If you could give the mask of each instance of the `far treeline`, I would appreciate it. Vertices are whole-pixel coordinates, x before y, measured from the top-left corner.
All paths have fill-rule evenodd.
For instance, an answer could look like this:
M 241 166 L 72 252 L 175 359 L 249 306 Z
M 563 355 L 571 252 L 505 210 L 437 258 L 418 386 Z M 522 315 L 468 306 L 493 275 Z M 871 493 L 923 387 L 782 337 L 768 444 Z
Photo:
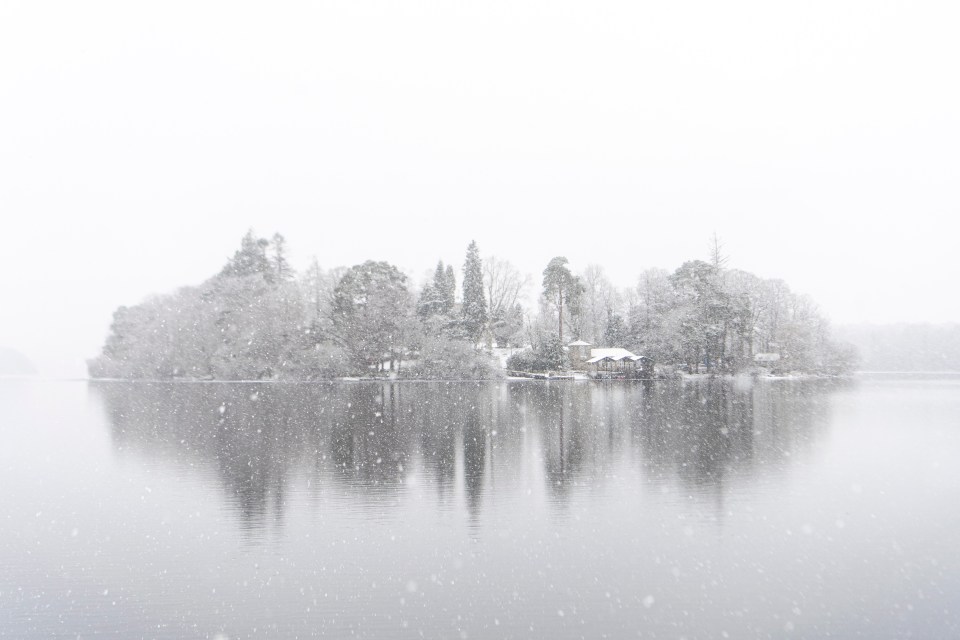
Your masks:
M 960 372 L 960 323 L 929 324 L 915 323 L 899 323 L 886 325 L 861 324 L 840 326 L 835 329 L 835 336 L 855 346 L 859 355 L 859 368 L 864 371 L 883 372 Z
M 202 283 L 117 310 L 101 355 L 87 363 L 92 378 L 288 379 L 311 380 L 355 376 L 384 375 L 413 378 L 490 379 L 505 376 L 494 349 L 516 349 L 506 368 L 527 371 L 561 371 L 570 367 L 565 344 L 581 339 L 596 347 L 619 347 L 653 358 L 660 370 L 735 374 L 753 367 L 755 353 L 779 354 L 778 368 L 784 371 L 837 374 L 849 371 L 855 362 L 851 348 L 831 342 L 829 327 L 810 297 L 794 294 L 782 280 L 764 280 L 747 272 L 727 268 L 716 238 L 709 259 L 688 261 L 672 272 L 655 268 L 643 272 L 633 288 L 617 289 L 598 265 L 589 265 L 576 274 L 563 256 L 552 259 L 543 271 L 538 308 L 525 308 L 522 303 L 534 283 L 509 262 L 495 257 L 482 258 L 474 241 L 467 248 L 462 269 L 439 261 L 433 274 L 418 286 L 394 265 L 370 260 L 348 268 L 321 269 L 316 259 L 299 275 L 288 264 L 285 238 L 278 233 L 268 240 L 249 232 L 219 273 Z

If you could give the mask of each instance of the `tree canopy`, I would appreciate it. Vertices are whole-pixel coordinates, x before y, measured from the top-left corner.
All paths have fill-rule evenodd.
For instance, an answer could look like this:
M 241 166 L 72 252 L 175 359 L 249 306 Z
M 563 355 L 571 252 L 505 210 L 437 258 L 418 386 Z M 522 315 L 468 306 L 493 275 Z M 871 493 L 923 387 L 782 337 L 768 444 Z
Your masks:
M 366 261 L 349 269 L 340 280 L 333 293 L 332 334 L 336 341 L 348 351 L 355 363 L 362 367 L 381 369 L 384 361 L 389 361 L 391 369 L 400 362 L 409 326 L 407 318 L 411 303 L 406 276 L 395 267 L 385 262 Z
M 566 311 L 568 324 L 575 323 L 579 320 L 579 307 L 583 286 L 579 278 L 568 269 L 568 260 L 564 257 L 555 257 L 548 264 L 543 273 L 543 297 L 555 308 L 557 316 L 557 334 L 559 341 L 563 344 L 563 329 Z
M 410 279 L 395 265 L 370 260 L 347 268 L 322 269 L 316 258 L 299 276 L 288 262 L 285 238 L 277 232 L 268 240 L 249 230 L 218 273 L 202 283 L 117 309 L 101 354 L 89 362 L 90 376 L 130 378 L 311 379 L 353 375 L 398 375 L 416 377 L 495 377 L 500 370 L 486 353 L 493 344 L 531 347 L 512 358 L 513 364 L 558 370 L 568 366 L 565 342 L 584 338 L 595 346 L 622 347 L 651 358 L 665 369 L 681 367 L 688 371 L 735 372 L 752 368 L 756 353 L 776 354 L 779 369 L 835 373 L 850 369 L 854 361 L 851 350 L 833 340 L 828 323 L 810 297 L 793 293 L 786 283 L 730 268 L 715 237 L 707 260 L 688 260 L 672 272 L 652 268 L 641 273 L 634 288 L 614 288 L 599 265 L 588 265 L 580 275 L 573 272 L 565 256 L 553 257 L 543 271 L 540 312 L 525 308 L 521 293 L 528 279 L 507 261 L 491 257 L 481 261 L 476 241 L 469 244 L 463 267 L 462 298 L 458 305 L 453 265 L 438 261 L 414 301 Z

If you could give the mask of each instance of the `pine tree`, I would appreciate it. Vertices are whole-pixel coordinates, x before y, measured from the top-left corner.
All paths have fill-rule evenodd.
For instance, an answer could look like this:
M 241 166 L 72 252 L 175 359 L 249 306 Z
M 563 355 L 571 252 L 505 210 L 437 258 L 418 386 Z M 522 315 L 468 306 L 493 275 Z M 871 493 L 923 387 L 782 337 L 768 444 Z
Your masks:
M 565 257 L 558 256 L 552 259 L 543 273 L 543 297 L 556 308 L 558 323 L 558 340 L 563 343 L 564 306 L 568 307 L 567 312 L 572 319 L 576 320 L 580 313 L 580 300 L 584 289 L 578 277 L 572 274 L 567 266 L 568 262 Z
M 443 290 L 444 308 L 447 313 L 449 313 L 453 311 L 455 304 L 456 280 L 454 270 L 452 265 L 447 265 L 445 271 L 443 282 L 444 283 Z
M 447 314 L 452 312 L 455 304 L 454 295 L 455 284 L 452 266 L 449 265 L 445 266 L 442 260 L 438 262 L 434 275 L 432 287 L 437 305 L 436 313 Z
M 472 241 L 468 247 L 464 267 L 462 316 L 465 330 L 471 341 L 476 344 L 479 340 L 487 323 L 487 308 L 484 293 L 482 264 L 476 242 Z
M 273 251 L 270 261 L 276 280 L 279 282 L 290 280 L 293 276 L 293 271 L 286 257 L 285 237 L 279 233 L 274 233 L 271 244 Z
M 242 277 L 254 274 L 262 274 L 266 280 L 273 281 L 270 263 L 266 255 L 266 249 L 269 243 L 265 238 L 257 238 L 251 228 L 241 240 L 241 247 L 228 262 L 221 271 L 221 276 L 227 276 Z
M 432 282 L 427 282 L 422 291 L 417 306 L 417 312 L 421 319 L 425 320 L 433 316 L 448 316 L 453 311 L 455 302 L 453 293 L 455 285 L 453 278 L 453 271 L 451 266 L 445 266 L 442 260 L 437 263 Z
M 312 321 L 317 322 L 322 314 L 323 282 L 324 274 L 315 255 L 311 261 L 310 265 L 304 274 L 302 283 L 309 303 L 310 317 Z

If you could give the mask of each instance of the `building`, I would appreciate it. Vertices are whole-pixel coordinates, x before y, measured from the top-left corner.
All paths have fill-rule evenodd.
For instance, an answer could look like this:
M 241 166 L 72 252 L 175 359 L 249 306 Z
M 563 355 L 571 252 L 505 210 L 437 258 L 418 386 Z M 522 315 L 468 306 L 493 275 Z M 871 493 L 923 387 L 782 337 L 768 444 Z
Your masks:
M 580 340 L 567 344 L 567 350 L 571 368 L 575 370 L 582 370 L 586 369 L 586 363 L 590 356 L 590 349 L 591 343 Z
M 756 353 L 753 359 L 756 366 L 761 369 L 766 370 L 772 373 L 779 373 L 782 369 L 780 353 Z
M 592 375 L 598 378 L 652 378 L 654 373 L 653 360 L 646 356 L 638 356 L 623 348 L 603 348 L 590 350 L 590 357 L 586 362 Z

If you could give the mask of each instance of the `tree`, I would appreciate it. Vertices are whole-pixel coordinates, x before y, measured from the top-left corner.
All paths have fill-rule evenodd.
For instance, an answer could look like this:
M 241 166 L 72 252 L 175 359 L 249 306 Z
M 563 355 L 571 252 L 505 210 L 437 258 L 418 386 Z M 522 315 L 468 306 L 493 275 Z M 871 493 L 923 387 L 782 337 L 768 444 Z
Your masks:
M 558 337 L 561 344 L 563 343 L 564 308 L 567 307 L 569 315 L 575 319 L 578 315 L 579 305 L 583 290 L 583 286 L 578 278 L 572 274 L 567 266 L 568 262 L 565 257 L 554 257 L 543 272 L 543 296 L 556 310 L 557 315 Z
M 727 273 L 726 281 L 731 295 L 737 302 L 739 322 L 736 328 L 737 333 L 731 337 L 731 352 L 741 362 L 751 360 L 755 350 L 755 345 L 759 346 L 758 338 L 761 334 L 761 326 L 768 313 L 768 309 L 763 294 L 765 290 L 765 281 L 750 273 L 738 270 L 732 270 Z
M 468 247 L 464 267 L 462 317 L 467 336 L 475 344 L 479 341 L 488 320 L 487 307 L 484 292 L 482 264 L 476 242 L 472 241 Z
M 270 262 L 267 257 L 266 252 L 269 242 L 264 238 L 257 238 L 251 228 L 241 240 L 241 246 L 220 272 L 221 277 L 242 277 L 255 274 L 261 275 L 268 281 L 274 280 Z
M 493 336 L 497 343 L 500 347 L 515 345 L 519 338 L 518 337 L 524 327 L 524 311 L 520 304 L 515 304 L 513 307 L 502 313 L 499 313 L 491 322 L 491 329 Z
M 521 294 L 529 281 L 529 277 L 522 275 L 518 269 L 508 261 L 499 259 L 493 255 L 484 260 L 483 265 L 484 284 L 486 291 L 491 319 L 502 316 L 518 303 Z
M 713 266 L 717 273 L 719 273 L 725 269 L 728 262 L 728 257 L 723 252 L 724 244 L 716 233 L 713 233 L 709 243 L 710 263 Z
M 746 272 L 727 269 L 721 242 L 714 235 L 708 261 L 687 261 L 671 274 L 662 270 L 645 271 L 635 289 L 627 292 L 629 329 L 622 314 L 621 299 L 598 266 L 589 265 L 581 278 L 572 275 L 563 256 L 552 259 L 545 270 L 539 314 L 527 315 L 518 303 L 525 280 L 510 263 L 492 257 L 481 262 L 475 241 L 470 243 L 464 265 L 463 304 L 457 307 L 454 268 L 439 261 L 417 304 L 421 322 L 415 322 L 405 276 L 388 263 L 369 261 L 348 269 L 321 270 L 316 258 L 296 281 L 286 258 L 286 240 L 277 232 L 269 242 L 249 231 L 219 273 L 201 284 L 118 309 L 101 355 L 89 362 L 90 375 L 132 378 L 204 378 L 229 379 L 330 377 L 396 366 L 402 356 L 416 350 L 420 364 L 407 370 L 411 375 L 487 377 L 491 360 L 475 347 L 484 332 L 503 345 L 522 335 L 535 348 L 516 354 L 510 368 L 528 370 L 557 370 L 565 367 L 563 337 L 567 329 L 609 346 L 623 346 L 656 359 L 661 364 L 686 364 L 693 372 L 705 365 L 708 371 L 739 371 L 753 366 L 756 352 L 778 353 L 781 370 L 841 373 L 855 365 L 854 353 L 831 339 L 829 326 L 812 299 L 794 292 L 781 280 L 764 280 Z M 937 339 L 942 360 L 946 341 Z
M 442 306 L 444 313 L 452 313 L 455 306 L 456 280 L 454 270 L 452 265 L 447 265 L 442 278 L 440 277 L 439 272 L 435 273 L 435 285 L 441 292 Z
M 461 340 L 452 340 L 440 335 L 425 335 L 420 346 L 416 364 L 406 369 L 406 375 L 415 378 L 473 380 L 502 378 L 504 374 L 499 364 L 485 351 L 473 349 L 469 344 Z
M 318 260 L 315 255 L 311 260 L 310 264 L 301 277 L 300 284 L 305 305 L 305 309 L 309 315 L 310 322 L 319 322 L 323 312 L 323 306 L 326 281 L 325 275 L 319 264 Z
M 617 291 L 605 274 L 601 266 L 594 264 L 589 264 L 584 270 L 580 278 L 583 288 L 583 330 L 578 337 L 589 341 L 595 344 L 599 343 L 604 337 L 605 324 L 610 313 L 618 310 L 619 304 Z M 620 342 L 617 346 L 622 346 L 626 343 Z
M 670 332 L 666 328 L 666 320 L 675 300 L 673 289 L 669 279 L 669 273 L 662 269 L 648 269 L 639 278 L 634 298 L 629 310 L 630 335 L 627 348 L 643 352 L 660 362 L 673 362 L 675 355 L 671 346 Z
M 485 287 L 489 304 L 490 327 L 494 338 L 499 345 L 510 343 L 523 326 L 523 311 L 518 302 L 521 294 L 529 281 L 529 277 L 524 276 L 509 262 L 491 256 L 484 260 L 483 265 Z
M 284 287 L 267 281 L 262 277 L 251 275 L 243 278 L 231 278 L 213 283 L 207 292 L 215 308 L 214 325 L 220 341 L 210 359 L 210 369 L 213 376 L 220 379 L 241 379 L 274 378 L 280 373 L 289 357 L 294 340 L 303 330 L 303 305 L 299 299 L 291 300 L 291 296 L 299 296 L 298 290 L 294 286 Z
M 711 289 L 715 269 L 709 264 L 700 260 L 684 262 L 670 277 L 676 298 L 676 308 L 679 313 L 677 329 L 682 347 L 682 356 L 691 372 L 698 370 L 700 363 L 705 360 L 709 363 L 709 351 L 707 307 L 712 294 Z
M 507 370 L 528 372 L 565 370 L 569 368 L 569 359 L 562 343 L 557 336 L 547 335 L 535 344 L 532 349 L 526 349 L 513 354 L 506 360 Z
M 270 262 L 277 281 L 282 282 L 287 281 L 292 279 L 294 274 L 286 257 L 286 241 L 283 235 L 279 233 L 275 233 L 272 238 L 271 245 L 273 250 Z
M 399 362 L 409 329 L 410 295 L 406 285 L 407 279 L 397 268 L 385 262 L 366 261 L 347 270 L 334 289 L 331 333 L 335 340 L 349 352 L 360 371 L 366 371 L 373 367 L 381 369 L 385 359 L 389 359 L 391 371 Z
M 416 309 L 417 314 L 420 319 L 426 321 L 437 313 L 439 305 L 438 294 L 432 283 L 428 282 L 423 288 L 418 299 Z
M 417 313 L 420 318 L 425 321 L 436 315 L 448 315 L 453 311 L 455 304 L 454 294 L 455 290 L 455 281 L 452 268 L 449 266 L 445 267 L 442 259 L 437 265 L 433 276 L 433 280 L 424 286 L 417 304 Z
M 608 316 L 603 338 L 604 346 L 609 347 L 621 347 L 629 342 L 629 333 L 628 328 L 622 317 L 609 309 Z
M 722 281 L 722 274 L 715 265 L 699 260 L 684 262 L 670 277 L 677 298 L 676 302 L 680 313 L 680 335 L 685 359 L 692 370 L 697 371 L 701 362 L 711 371 L 720 368 L 730 368 L 726 356 L 727 339 L 732 329 L 744 320 L 743 313 L 735 307 L 736 300 L 727 293 Z

